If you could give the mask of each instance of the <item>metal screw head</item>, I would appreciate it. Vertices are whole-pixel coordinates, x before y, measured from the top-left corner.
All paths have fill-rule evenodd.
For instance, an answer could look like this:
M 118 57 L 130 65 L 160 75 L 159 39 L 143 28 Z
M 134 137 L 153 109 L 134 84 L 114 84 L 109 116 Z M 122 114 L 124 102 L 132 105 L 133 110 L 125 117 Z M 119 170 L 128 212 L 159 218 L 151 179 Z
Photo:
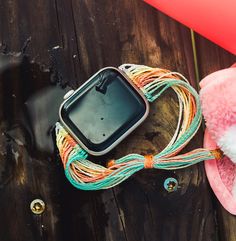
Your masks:
M 43 213 L 45 209 L 45 204 L 43 200 L 40 199 L 36 199 L 32 201 L 30 205 L 30 208 L 33 213 L 38 215 Z
M 178 182 L 175 178 L 169 177 L 171 178 L 167 178 L 164 183 L 164 187 L 168 192 L 172 192 L 177 190 L 178 186 Z

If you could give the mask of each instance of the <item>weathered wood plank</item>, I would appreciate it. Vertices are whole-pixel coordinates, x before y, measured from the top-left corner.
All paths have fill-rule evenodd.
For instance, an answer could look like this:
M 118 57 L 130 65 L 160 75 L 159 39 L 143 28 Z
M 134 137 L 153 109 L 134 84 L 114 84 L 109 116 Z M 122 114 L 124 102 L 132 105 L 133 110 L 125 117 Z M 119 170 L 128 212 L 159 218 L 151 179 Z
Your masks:
M 191 45 L 190 32 L 185 28 L 140 1 L 73 1 L 75 22 L 80 56 L 81 68 L 85 71 L 84 75 L 87 77 L 100 68 L 109 65 L 118 65 L 125 62 L 130 62 L 162 67 L 180 71 L 191 79 L 195 85 L 194 68 Z M 211 202 L 211 198 L 202 164 L 185 170 L 176 172 L 144 171 L 136 175 L 123 184 L 114 189 L 115 198 L 118 206 L 122 224 L 127 240 L 214 240 L 217 236 L 214 220 L 214 212 Z M 167 95 L 153 105 L 154 109 L 149 120 L 116 149 L 113 153 L 116 158 L 127 153 L 136 152 L 143 154 L 158 151 L 166 144 L 174 130 L 176 122 L 177 113 L 173 105 L 176 106 L 174 99 Z M 173 194 L 167 194 L 163 188 L 165 177 L 174 176 L 179 180 L 181 189 Z M 202 144 L 202 136 L 200 134 L 187 148 L 191 149 Z M 117 232 L 110 226 L 111 233 Z
M 211 73 L 218 70 L 229 67 L 236 62 L 236 57 L 223 49 L 219 47 L 202 37 L 196 34 L 196 44 L 198 56 L 199 68 L 200 77 L 202 78 Z M 216 214 L 217 219 L 220 238 L 220 240 L 225 241 L 236 241 L 236 234 L 235 230 L 236 224 L 236 217 L 230 214 L 225 210 L 216 199 L 216 203 L 215 207 L 217 215 Z
M 1 68 L 0 81 L 1 109 L 0 120 L 1 138 L 0 154 L 1 152 L 0 167 L 0 208 L 2 213 L 0 217 L 0 241 L 15 240 L 62 240 L 59 225 L 61 221 L 58 217 L 60 212 L 60 202 L 58 195 L 60 188 L 58 184 L 60 173 L 57 162 L 53 161 L 52 144 L 49 128 L 56 116 L 50 111 L 46 96 L 37 103 L 37 99 L 28 99 L 37 91 L 50 84 L 50 75 L 48 71 L 50 59 L 48 51 L 60 42 L 55 18 L 56 12 L 52 1 L 10 1 L 1 1 L 0 6 L 0 42 L 1 50 L 8 52 L 17 52 L 24 51 L 30 56 L 30 60 L 38 62 L 39 64 L 30 64 L 25 58 L 22 64 L 5 68 L 4 72 Z M 46 211 L 40 216 L 34 216 L 30 209 L 30 202 L 36 198 L 40 198 L 44 200 L 46 204 Z M 27 49 L 22 49 L 28 38 L 31 41 Z M 11 63 L 20 58 L 16 55 L 10 58 Z M 57 106 L 57 101 L 54 101 L 50 107 L 53 108 Z M 56 93 L 56 97 L 61 97 L 64 91 L 61 93 Z M 1 67 L 4 64 L 1 57 Z M 23 104 L 27 101 L 28 105 Z M 30 108 L 31 103 L 33 108 Z
M 27 102 L 28 106 L 23 104 L 36 89 L 38 91 L 45 81 L 50 82 L 49 73 L 41 72 L 38 65 L 31 65 L 24 62 L 24 66 L 12 67 L 0 74 L 0 87 L 3 98 L 1 102 L 1 144 L 0 149 L 1 157 L 0 161 L 1 165 L 0 172 L 0 206 L 3 213 L 0 217 L 0 239 L 4 241 L 9 240 L 60 240 L 60 230 L 56 224 L 58 219 L 59 209 L 54 204 L 56 200 L 55 195 L 59 192 L 58 179 L 58 175 L 53 175 L 53 173 L 58 173 L 58 166 L 56 162 L 52 162 L 52 153 L 48 152 L 50 150 L 49 129 L 43 129 L 51 126 L 54 117 L 50 111 L 46 115 L 51 119 L 45 119 L 45 113 L 41 106 L 47 106 L 47 98 L 41 99 L 40 104 L 33 105 L 33 100 Z M 36 198 L 41 198 L 46 202 L 47 210 L 42 216 L 34 216 L 30 209 L 30 202 Z M 46 150 L 42 144 L 42 140 L 46 141 Z M 54 101 L 50 108 L 58 106 Z M 63 94 L 56 93 L 57 97 Z M 33 108 L 37 108 L 36 113 Z M 40 115 L 44 115 L 42 120 Z M 31 104 L 33 109 L 29 108 Z
M 63 232 L 72 240 L 77 240 L 79 234 L 79 238 L 85 240 L 125 240 L 125 234 L 120 221 L 119 212 L 112 191 L 89 193 L 80 192 L 72 187 L 69 188 L 70 192 L 67 192 L 68 187 L 63 191 L 63 195 L 66 197 L 63 202 L 66 206 L 67 202 L 70 207 L 61 217 L 65 224 L 70 223 L 73 225 L 63 225 Z M 76 25 L 75 21 L 76 21 L 75 17 L 78 13 L 74 8 L 71 1 L 57 0 L 56 3 L 58 23 L 61 35 L 63 39 L 63 49 L 70 66 L 73 66 L 74 78 L 70 78 L 69 82 L 70 86 L 76 87 L 82 84 L 89 76 L 85 73 L 87 66 L 85 69 L 81 64 L 81 53 L 85 49 L 79 48 L 78 41 L 78 36 L 75 31 Z M 83 16 L 85 21 L 90 18 L 84 11 Z M 86 30 L 86 33 L 80 34 L 86 38 L 90 31 Z M 83 1 L 79 2 L 82 6 Z M 90 61 L 93 63 L 93 57 Z M 80 196 L 84 196 L 82 200 Z M 64 176 L 63 181 L 66 181 Z M 72 216 L 78 217 L 76 219 Z M 78 235 L 75 234 L 79 231 Z
M 5 46 L 7 50 L 17 52 L 21 50 L 28 38 L 32 42 L 26 50 L 26 53 L 30 54 L 32 60 L 37 60 L 42 63 L 49 64 L 48 52 L 51 48 L 55 46 L 60 45 L 60 40 L 57 26 L 56 17 L 56 13 L 54 5 L 52 1 L 42 1 L 40 0 L 32 2 L 20 1 L 8 0 L 10 1 L 1 1 L 0 6 L 1 15 L 0 16 L 0 45 Z
M 199 64 L 198 65 L 200 76 L 202 78 L 207 75 L 213 72 L 221 69 L 230 67 L 230 66 L 236 62 L 236 57 L 232 54 L 231 54 L 222 48 L 218 46 L 197 34 L 195 34 L 196 42 L 197 54 Z

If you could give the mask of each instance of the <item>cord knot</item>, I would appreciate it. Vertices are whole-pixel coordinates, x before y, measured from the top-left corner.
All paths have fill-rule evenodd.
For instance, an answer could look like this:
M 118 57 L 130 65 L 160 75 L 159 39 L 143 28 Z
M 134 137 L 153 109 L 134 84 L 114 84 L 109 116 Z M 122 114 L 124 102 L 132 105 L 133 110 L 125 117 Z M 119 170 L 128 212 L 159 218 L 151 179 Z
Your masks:
M 223 151 L 219 149 L 214 149 L 216 150 L 212 150 L 210 151 L 213 156 L 214 156 L 216 160 L 218 160 L 222 159 L 224 155 Z
M 145 169 L 149 169 L 153 168 L 154 164 L 154 156 L 152 155 L 145 155 L 144 158 L 145 158 L 144 163 L 144 167 Z
M 113 166 L 114 164 L 115 166 L 115 160 L 113 158 L 111 161 L 110 159 L 107 163 L 107 168 L 109 168 Z

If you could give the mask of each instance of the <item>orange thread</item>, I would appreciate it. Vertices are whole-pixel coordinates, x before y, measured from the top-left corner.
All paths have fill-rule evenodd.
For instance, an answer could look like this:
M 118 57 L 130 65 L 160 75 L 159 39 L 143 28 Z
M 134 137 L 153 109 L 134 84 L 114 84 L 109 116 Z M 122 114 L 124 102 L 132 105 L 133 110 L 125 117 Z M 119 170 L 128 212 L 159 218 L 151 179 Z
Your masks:
M 224 156 L 223 152 L 219 149 L 214 149 L 216 150 L 211 150 L 212 155 L 214 156 L 216 160 L 218 160 L 222 159 L 223 155 Z
M 153 168 L 154 162 L 154 156 L 152 155 L 145 155 L 144 158 L 145 156 L 144 164 L 144 168 L 149 169 Z
M 107 162 L 107 166 L 108 168 L 113 166 L 115 163 L 115 161 L 114 160 L 110 160 Z

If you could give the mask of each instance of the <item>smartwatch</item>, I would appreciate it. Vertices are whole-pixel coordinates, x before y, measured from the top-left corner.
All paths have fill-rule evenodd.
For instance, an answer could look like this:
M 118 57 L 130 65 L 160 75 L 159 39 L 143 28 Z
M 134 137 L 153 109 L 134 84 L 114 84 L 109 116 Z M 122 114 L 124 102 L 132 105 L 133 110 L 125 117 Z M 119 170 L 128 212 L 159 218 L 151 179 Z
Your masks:
M 149 112 L 149 105 L 147 99 L 141 91 L 123 71 L 117 68 L 111 67 L 107 67 L 100 70 L 90 78 L 80 87 L 76 90 L 69 91 L 64 97 L 64 102 L 60 105 L 59 113 L 60 123 L 80 146 L 91 155 L 98 156 L 106 154 L 116 146 L 136 128 L 145 120 Z

